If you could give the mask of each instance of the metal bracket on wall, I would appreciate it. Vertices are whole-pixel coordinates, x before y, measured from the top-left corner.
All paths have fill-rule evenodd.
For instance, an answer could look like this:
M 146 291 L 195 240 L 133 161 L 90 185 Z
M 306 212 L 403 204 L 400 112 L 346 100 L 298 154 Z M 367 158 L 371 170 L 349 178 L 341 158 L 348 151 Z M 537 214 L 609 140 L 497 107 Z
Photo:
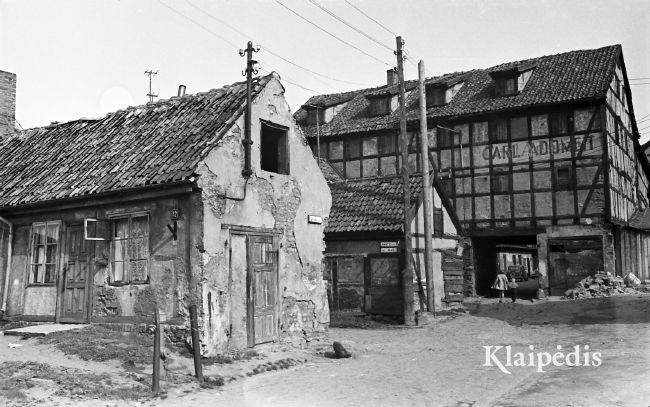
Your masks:
M 167 224 L 167 228 L 169 229 L 172 234 L 173 238 L 173 240 L 177 241 L 177 222 L 175 219 L 173 222 L 173 227 L 169 224 Z

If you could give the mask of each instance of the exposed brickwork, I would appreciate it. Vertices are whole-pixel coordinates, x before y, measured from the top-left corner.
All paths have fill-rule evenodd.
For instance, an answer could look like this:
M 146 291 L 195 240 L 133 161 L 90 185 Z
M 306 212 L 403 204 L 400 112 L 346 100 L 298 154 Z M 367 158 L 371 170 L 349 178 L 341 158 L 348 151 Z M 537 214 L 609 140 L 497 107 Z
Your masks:
M 0 137 L 4 139 L 5 138 L 13 135 L 15 131 L 15 117 L 16 95 L 16 75 L 5 71 L 0 71 Z

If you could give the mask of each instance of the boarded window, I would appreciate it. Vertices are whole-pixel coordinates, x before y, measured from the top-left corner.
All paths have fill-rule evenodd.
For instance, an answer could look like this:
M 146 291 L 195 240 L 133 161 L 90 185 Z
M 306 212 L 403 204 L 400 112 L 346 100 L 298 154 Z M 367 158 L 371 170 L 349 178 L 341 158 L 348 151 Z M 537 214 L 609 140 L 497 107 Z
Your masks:
M 144 283 L 148 282 L 149 264 L 149 222 L 148 215 L 131 215 L 112 219 L 111 260 L 111 266 L 109 282 L 114 284 L 137 283 Z
M 385 135 L 378 137 L 378 142 L 379 154 L 383 155 L 388 154 L 396 153 L 396 149 L 395 145 L 396 139 L 394 135 Z
M 531 128 L 533 137 L 539 136 L 543 136 L 548 135 L 548 115 L 537 115 L 531 117 Z
M 438 138 L 438 146 L 441 147 L 449 147 L 454 145 L 455 139 L 455 133 L 449 130 L 441 128 L 438 128 L 437 132 Z
M 565 166 L 567 167 L 555 167 L 555 186 L 556 190 L 566 190 L 571 189 L 572 185 L 571 178 L 571 167 Z
M 345 145 L 345 157 L 348 158 L 359 158 L 361 154 L 361 150 L 360 141 L 359 139 L 355 139 L 351 140 L 346 140 Z
M 442 208 L 435 208 L 434 206 L 433 213 L 433 223 L 434 235 L 437 236 L 442 236 L 444 233 L 444 219 L 443 212 Z
M 491 187 L 492 193 L 498 194 L 499 193 L 507 193 L 511 191 L 510 184 L 510 178 L 509 174 L 494 174 L 491 179 Z
M 569 115 L 568 111 L 563 110 L 554 112 L 551 116 L 552 118 L 552 130 L 553 134 L 565 134 L 570 131 L 569 126 Z
M 30 267 L 29 284 L 54 284 L 56 281 L 56 276 L 58 253 L 59 232 L 60 226 L 60 222 L 45 222 L 43 223 L 34 223 L 32 226 L 32 232 L 30 242 L 31 247 L 30 252 Z
M 511 136 L 513 140 L 524 139 L 528 138 L 528 122 L 527 117 L 518 117 L 510 119 L 511 132 Z
M 343 141 L 334 141 L 329 143 L 329 157 L 328 155 L 329 160 L 339 160 L 343 159 Z
M 491 121 L 489 127 L 489 136 L 491 142 L 500 142 L 507 141 L 508 137 L 507 132 L 507 123 L 505 119 L 500 118 Z
M 280 126 L 262 123 L 261 130 L 260 155 L 261 157 L 260 161 L 262 170 L 282 174 L 289 174 L 289 157 L 288 144 L 287 129 Z
M 374 116 L 387 115 L 390 111 L 390 97 L 375 97 L 371 98 L 370 97 L 369 115 Z

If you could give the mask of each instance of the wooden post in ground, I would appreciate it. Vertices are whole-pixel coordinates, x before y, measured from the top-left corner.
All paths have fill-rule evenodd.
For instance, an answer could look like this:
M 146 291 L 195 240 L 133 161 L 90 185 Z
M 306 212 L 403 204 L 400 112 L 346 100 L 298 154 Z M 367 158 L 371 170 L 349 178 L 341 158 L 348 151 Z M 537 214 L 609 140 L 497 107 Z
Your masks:
M 415 325 L 413 277 L 412 257 L 411 208 L 410 179 L 408 165 L 408 158 L 409 154 L 408 147 L 409 143 L 407 131 L 405 105 L 405 91 L 403 67 L 403 45 L 402 36 L 396 37 L 397 53 L 397 66 L 399 93 L 401 158 L 401 171 L 403 183 L 404 227 L 405 261 L 402 276 L 404 324 L 408 326 Z
M 428 135 L 426 109 L 426 94 L 424 82 L 425 78 L 425 71 L 424 62 L 421 60 L 418 65 L 419 73 L 419 92 L 420 114 L 420 146 L 421 168 L 423 179 L 424 196 L 423 203 L 425 246 L 425 271 L 427 286 L 427 308 L 429 312 L 435 312 L 433 273 L 433 262 L 432 237 L 433 233 L 432 220 L 433 199 L 432 186 L 430 181 L 429 172 Z
M 157 306 L 155 307 L 154 316 L 155 329 L 154 338 L 153 361 L 152 388 L 152 392 L 156 395 L 160 393 L 160 388 L 159 384 L 160 378 L 160 357 L 161 337 L 159 311 Z
M 203 379 L 201 359 L 200 344 L 198 323 L 197 306 L 192 304 L 189 308 L 190 315 L 191 331 L 192 342 L 195 373 L 196 378 L 200 381 L 204 380 Z

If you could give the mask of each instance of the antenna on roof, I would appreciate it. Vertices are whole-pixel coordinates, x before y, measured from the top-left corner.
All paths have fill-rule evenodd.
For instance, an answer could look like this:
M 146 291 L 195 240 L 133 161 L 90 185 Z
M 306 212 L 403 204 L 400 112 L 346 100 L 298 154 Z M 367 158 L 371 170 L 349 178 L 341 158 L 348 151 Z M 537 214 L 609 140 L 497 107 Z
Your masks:
M 155 97 L 158 97 L 158 94 L 152 93 L 152 76 L 153 76 L 157 75 L 158 71 L 148 70 L 144 72 L 149 78 L 149 92 L 147 95 L 149 98 L 149 102 L 153 102 Z

